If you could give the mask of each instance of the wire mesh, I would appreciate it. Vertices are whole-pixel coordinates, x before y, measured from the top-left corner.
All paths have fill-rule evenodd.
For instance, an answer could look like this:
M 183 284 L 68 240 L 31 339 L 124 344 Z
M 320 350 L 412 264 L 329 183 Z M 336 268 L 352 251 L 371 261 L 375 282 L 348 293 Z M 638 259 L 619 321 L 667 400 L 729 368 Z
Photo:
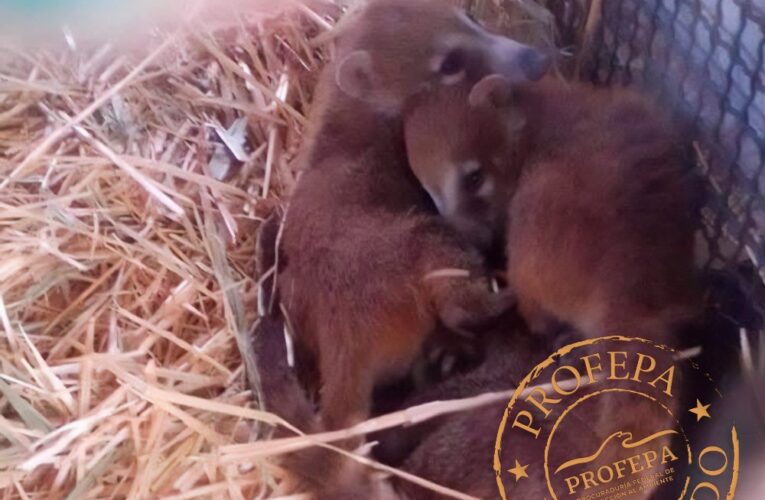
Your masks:
M 742 284 L 753 294 L 765 278 L 765 0 L 548 0 L 545 5 L 556 15 L 559 47 L 587 47 L 587 37 L 592 37 L 590 54 L 580 54 L 586 62 L 580 76 L 604 85 L 633 84 L 642 86 L 689 119 L 693 124 L 696 136 L 694 143 L 698 166 L 709 187 L 708 203 L 702 211 L 703 233 L 699 239 L 701 263 L 706 269 L 736 271 L 740 277 L 749 274 Z M 588 13 L 597 8 L 599 20 L 593 33 L 588 33 Z
M 709 205 L 703 211 L 707 267 L 737 267 L 742 260 L 750 260 L 765 279 L 765 197 L 765 77 L 763 66 L 765 55 L 765 4 L 757 5 L 751 0 L 611 0 L 603 3 L 602 23 L 597 36 L 595 56 L 589 72 L 594 81 L 607 84 L 636 83 L 647 86 L 693 121 L 697 134 L 696 148 L 699 166 L 710 187 Z

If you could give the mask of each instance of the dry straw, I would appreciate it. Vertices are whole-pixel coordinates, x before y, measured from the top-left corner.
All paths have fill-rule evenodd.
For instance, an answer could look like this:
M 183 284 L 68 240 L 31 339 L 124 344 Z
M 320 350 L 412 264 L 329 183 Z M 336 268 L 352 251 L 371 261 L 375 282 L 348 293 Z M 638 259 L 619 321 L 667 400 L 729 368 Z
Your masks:
M 340 9 L 324 1 L 264 13 L 256 7 L 229 15 L 202 4 L 184 14 L 184 21 L 140 30 L 140 42 L 76 40 L 76 50 L 57 32 L 51 41 L 31 45 L 5 41 L 0 52 L 0 157 L 0 273 L 0 486 L 4 498 L 209 497 L 250 498 L 268 493 L 275 469 L 264 460 L 233 464 L 220 452 L 222 446 L 251 441 L 254 421 L 276 422 L 277 418 L 254 408 L 237 345 L 255 321 L 254 237 L 259 223 L 296 181 L 288 165 L 300 141 L 313 83 L 327 56 L 328 42 L 316 47 L 311 41 L 330 32 Z
M 340 8 L 331 0 L 317 0 L 261 10 L 257 1 L 248 9 L 232 11 L 201 3 L 184 13 L 182 22 L 136 29 L 138 41 L 93 41 L 53 32 L 53 41 L 31 45 L 5 40 L 0 48 L 0 289 L 0 488 L 4 498 L 266 498 L 282 472 L 267 459 L 280 445 L 253 441 L 257 422 L 279 422 L 276 416 L 257 410 L 240 355 L 257 314 L 254 240 L 259 224 L 291 190 L 298 175 L 289 166 L 299 146 L 317 73 L 331 54 Z M 497 8 L 487 1 L 479 9 Z

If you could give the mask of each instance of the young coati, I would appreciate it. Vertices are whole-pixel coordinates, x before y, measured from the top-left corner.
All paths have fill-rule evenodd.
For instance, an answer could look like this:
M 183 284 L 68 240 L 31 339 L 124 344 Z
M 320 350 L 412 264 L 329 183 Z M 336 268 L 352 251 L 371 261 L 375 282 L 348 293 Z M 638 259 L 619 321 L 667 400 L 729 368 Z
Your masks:
M 373 437 L 381 441 L 378 446 L 393 445 L 401 455 L 394 465 L 404 471 L 478 498 L 497 498 L 496 475 L 490 463 L 496 443 L 497 428 L 507 404 L 502 402 L 461 413 L 442 417 L 411 428 L 387 430 Z M 442 495 L 396 477 L 384 479 L 365 466 L 323 448 L 310 448 L 282 456 L 280 462 L 285 472 L 278 493 L 292 492 L 307 493 L 317 500 L 355 499 L 386 500 L 415 500 L 442 499 Z M 506 390 L 515 387 L 533 365 L 548 354 L 537 338 L 520 329 L 517 323 L 486 333 L 487 355 L 483 363 L 471 371 L 453 377 L 404 401 L 401 408 L 429 401 L 475 396 L 486 391 Z M 265 403 L 267 408 L 311 433 L 325 430 L 320 416 L 314 411 L 294 373 L 287 364 L 283 328 L 279 320 L 265 317 L 257 328 L 254 348 L 263 376 L 262 384 Z M 571 416 L 577 422 L 575 435 L 558 434 L 555 447 L 575 456 L 590 453 L 601 440 L 591 422 Z M 534 462 L 528 470 L 528 478 L 516 484 L 511 494 L 511 498 L 543 498 L 548 496 L 543 464 Z M 513 444 L 519 448 L 541 446 L 531 436 L 518 435 Z M 512 463 L 509 450 L 502 452 L 502 463 Z M 287 435 L 285 430 L 275 437 Z M 552 425 L 553 419 L 543 425 Z
M 274 413 L 305 433 L 316 433 L 326 430 L 320 416 L 300 383 L 294 370 L 289 366 L 284 334 L 284 321 L 275 315 L 267 315 L 260 318 L 254 332 L 252 344 L 255 358 L 259 367 L 264 409 Z M 286 473 L 279 486 L 279 494 L 311 493 L 317 500 L 328 500 L 336 498 L 376 498 L 382 500 L 393 497 L 387 494 L 391 485 L 374 479 L 361 464 L 343 457 L 332 451 L 317 446 L 304 451 L 288 454 L 278 462 Z M 292 435 L 288 430 L 276 426 L 273 437 L 277 438 Z
M 534 330 L 545 330 L 550 318 L 570 324 L 590 338 L 617 333 L 665 342 L 671 330 L 697 313 L 700 299 L 693 255 L 693 242 L 702 192 L 685 159 L 684 137 L 665 111 L 630 89 L 597 89 L 585 84 L 565 84 L 549 78 L 532 86 L 513 86 L 500 76 L 490 76 L 474 86 L 459 86 L 421 95 L 406 117 L 406 140 L 411 168 L 445 217 L 469 240 L 486 248 L 506 237 L 508 283 L 517 297 L 519 309 Z
M 372 500 L 386 500 L 427 498 L 427 493 L 418 486 L 407 484 L 398 485 L 396 480 L 384 480 L 378 477 L 368 468 L 352 460 L 341 457 L 335 452 L 321 448 L 311 448 L 281 457 L 280 464 L 285 472 L 277 493 L 307 493 L 317 500 L 366 498 Z M 307 432 L 314 433 L 325 430 L 322 420 L 307 397 L 293 370 L 288 366 L 282 322 L 277 318 L 266 316 L 259 321 L 253 340 L 254 353 L 262 374 L 262 385 L 265 407 Z M 487 390 L 511 387 L 513 383 L 507 372 L 518 371 L 514 375 L 521 379 L 524 366 L 519 364 L 513 371 L 514 354 L 503 358 L 498 357 L 500 352 L 509 353 L 508 348 L 491 349 L 498 356 L 492 356 L 492 360 L 497 362 L 495 370 L 477 369 L 475 374 L 466 375 L 470 382 L 451 381 L 442 388 L 434 388 L 424 400 L 431 400 L 437 397 L 457 397 L 481 392 L 477 385 Z M 489 460 L 496 431 L 505 404 L 500 404 L 489 411 L 485 408 L 475 414 L 486 415 L 484 434 L 478 439 L 486 444 L 485 449 L 477 449 L 471 455 L 480 455 L 482 459 L 466 465 L 471 471 L 468 475 L 458 474 L 450 478 L 441 477 L 429 478 L 453 481 L 462 477 L 476 482 L 472 485 L 464 482 L 455 486 L 469 488 L 485 488 L 489 491 L 496 491 Z M 381 435 L 384 439 L 399 442 L 406 451 L 403 459 L 416 448 L 413 444 L 446 428 L 449 435 L 464 426 L 461 422 L 452 428 L 442 419 L 429 426 L 428 432 L 415 428 L 416 436 L 411 429 L 404 436 L 398 436 L 395 429 Z M 427 456 L 421 452 L 412 454 L 413 473 L 432 468 L 428 461 L 445 464 L 449 461 L 459 460 L 463 455 L 452 456 L 441 449 L 442 456 Z M 502 338 L 497 343 L 490 341 L 494 347 L 510 345 L 510 340 Z M 275 437 L 285 437 L 290 432 L 277 427 Z M 453 441 L 455 445 L 465 440 L 463 435 Z M 512 352 L 524 353 L 522 348 Z M 445 446 L 433 444 L 434 449 Z
M 426 337 L 440 321 L 451 331 L 464 333 L 502 314 L 511 304 L 505 295 L 490 293 L 480 257 L 460 241 L 432 210 L 426 196 L 407 166 L 400 111 L 411 96 L 447 85 L 474 82 L 489 73 L 498 72 L 516 83 L 540 78 L 548 66 L 548 58 L 530 47 L 489 33 L 444 2 L 429 0 L 376 0 L 361 11 L 342 34 L 335 59 L 321 75 L 311 119 L 310 138 L 300 160 L 303 171 L 288 207 L 280 247 L 281 269 L 277 279 L 280 298 L 295 337 L 296 358 L 313 361 L 314 365 L 299 368 L 319 375 L 310 390 L 318 391 L 323 425 L 332 430 L 367 417 L 374 384 L 407 372 Z

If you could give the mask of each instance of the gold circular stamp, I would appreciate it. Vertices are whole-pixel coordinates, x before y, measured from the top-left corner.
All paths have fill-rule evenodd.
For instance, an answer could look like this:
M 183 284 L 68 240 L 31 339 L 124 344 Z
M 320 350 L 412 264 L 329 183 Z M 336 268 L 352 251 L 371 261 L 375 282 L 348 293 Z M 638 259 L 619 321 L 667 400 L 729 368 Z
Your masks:
M 722 396 L 705 373 L 682 353 L 644 339 L 620 336 L 612 336 L 578 342 L 562 348 L 538 365 L 523 379 L 506 408 L 498 430 L 493 465 L 501 498 L 539 498 L 588 500 L 630 498 L 731 499 L 735 494 L 739 465 L 739 445 L 735 426 L 724 421 Z

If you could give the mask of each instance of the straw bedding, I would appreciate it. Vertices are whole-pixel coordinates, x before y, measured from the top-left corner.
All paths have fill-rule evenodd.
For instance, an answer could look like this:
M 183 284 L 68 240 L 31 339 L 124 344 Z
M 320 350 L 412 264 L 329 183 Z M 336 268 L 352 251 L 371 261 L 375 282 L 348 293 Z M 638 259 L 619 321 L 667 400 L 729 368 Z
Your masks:
M 257 0 L 229 9 L 200 1 L 148 26 L 131 26 L 131 37 L 89 38 L 65 28 L 32 40 L 0 39 L 0 305 L 0 490 L 3 498 L 248 498 L 268 496 L 281 472 L 266 459 L 271 449 L 268 442 L 255 443 L 259 422 L 275 422 L 277 417 L 259 410 L 245 375 L 247 337 L 258 316 L 254 250 L 258 225 L 286 199 L 298 176 L 291 165 L 303 135 L 314 81 L 330 56 L 344 6 L 330 0 L 274 2 Z M 476 10 L 501 24 L 516 22 L 492 2 L 474 2 Z M 550 39 L 549 32 L 521 23 L 527 38 Z M 532 2 L 521 2 L 524 21 L 541 15 Z M 383 422 L 389 426 L 412 418 L 409 413 Z
M 256 369 L 246 357 L 248 336 L 258 316 L 255 240 L 259 224 L 286 200 L 298 176 L 291 163 L 299 147 L 317 74 L 330 57 L 342 9 L 333 0 L 254 2 L 247 8 L 228 11 L 200 1 L 184 10 L 179 21 L 136 28 L 131 40 L 87 40 L 67 31 L 35 44 L 0 41 L 0 330 L 0 493 L 3 498 L 266 498 L 282 473 L 267 457 L 286 446 L 306 446 L 304 437 L 281 443 L 257 442 L 259 422 L 277 422 L 276 416 L 260 411 L 245 374 Z M 499 10 L 493 2 L 474 2 L 474 9 L 532 43 L 551 44 L 550 13 L 525 0 L 518 11 Z M 362 429 L 386 427 L 508 397 L 509 393 L 417 409 L 364 423 Z
M 133 27 L 131 39 L 89 39 L 65 29 L 31 43 L 3 39 L 0 48 L 0 323 L 0 489 L 4 498 L 249 498 L 268 495 L 280 472 L 267 462 L 268 442 L 257 451 L 235 445 L 255 440 L 259 421 L 274 422 L 275 416 L 257 410 L 239 351 L 247 352 L 247 336 L 258 316 L 254 248 L 258 225 L 289 193 L 298 176 L 290 164 L 300 143 L 315 79 L 331 53 L 341 6 L 329 0 L 305 2 L 252 2 L 239 9 L 224 9 L 197 1 L 173 21 Z M 520 2 L 523 18 L 541 15 L 531 2 Z M 480 14 L 500 12 L 492 2 L 475 2 Z M 545 38 L 548 34 L 523 23 L 523 31 Z M 491 17 L 502 24 L 514 21 L 505 14 Z
M 226 445 L 254 439 L 254 422 L 274 418 L 254 409 L 237 343 L 247 335 L 257 315 L 253 245 L 258 225 L 296 180 L 289 166 L 306 121 L 304 114 L 316 74 L 326 59 L 336 6 L 320 1 L 283 9 L 252 9 L 229 15 L 199 4 L 184 22 L 147 28 L 130 41 L 93 42 L 55 33 L 53 42 L 30 44 L 4 43 L 0 56 L 0 313 L 0 486 L 3 498 L 200 498 L 250 498 L 268 491 L 272 470 L 258 460 L 240 464 L 222 461 Z

